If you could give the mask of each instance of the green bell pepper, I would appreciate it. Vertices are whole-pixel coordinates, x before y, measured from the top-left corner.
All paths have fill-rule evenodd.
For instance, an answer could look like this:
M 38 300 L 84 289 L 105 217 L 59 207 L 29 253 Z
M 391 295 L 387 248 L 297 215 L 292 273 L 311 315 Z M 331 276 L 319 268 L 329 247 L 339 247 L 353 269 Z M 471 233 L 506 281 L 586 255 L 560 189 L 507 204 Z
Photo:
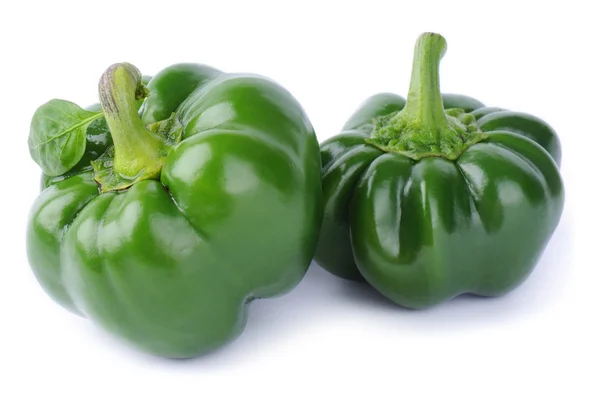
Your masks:
M 253 75 L 223 73 L 203 65 L 184 64 L 167 67 L 144 85 L 139 70 L 124 62 L 109 67 L 99 82 L 101 108 L 82 109 L 67 101 L 53 100 L 39 108 L 33 118 L 29 140 L 31 156 L 44 170 L 43 189 L 31 209 L 27 233 L 27 253 L 31 267 L 43 288 L 53 299 L 71 311 L 83 315 L 126 342 L 152 354 L 175 358 L 194 357 L 223 345 L 240 334 L 246 322 L 248 303 L 255 299 L 281 295 L 297 285 L 306 272 L 314 252 L 322 214 L 319 146 L 312 127 L 300 105 L 287 91 L 269 79 Z
M 540 119 L 526 114 L 488 107 L 468 96 L 440 94 L 438 68 L 446 47 L 445 38 L 435 34 L 423 34 L 417 42 L 408 99 L 387 92 L 370 97 L 345 124 L 342 133 L 322 143 L 321 150 L 325 212 L 315 258 L 322 267 L 340 277 L 352 280 L 365 280 L 381 293 L 399 305 L 411 308 L 425 308 L 464 293 L 486 296 L 502 295 L 519 285 L 530 274 L 558 224 L 563 208 L 564 196 L 559 167 L 561 152 L 559 140 L 553 129 Z

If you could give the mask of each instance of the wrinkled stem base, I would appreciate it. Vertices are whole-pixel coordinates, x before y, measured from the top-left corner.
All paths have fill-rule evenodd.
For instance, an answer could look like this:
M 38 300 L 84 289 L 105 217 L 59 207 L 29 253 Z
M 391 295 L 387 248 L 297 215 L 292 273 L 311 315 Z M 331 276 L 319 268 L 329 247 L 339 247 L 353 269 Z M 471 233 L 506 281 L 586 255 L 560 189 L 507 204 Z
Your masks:
M 429 126 L 425 127 L 414 120 L 401 111 L 376 119 L 372 136 L 367 142 L 385 151 L 399 153 L 412 159 L 417 160 L 427 157 L 442 157 L 452 160 L 457 159 L 464 150 L 470 146 L 487 138 L 485 133 L 478 131 L 475 118 L 461 109 L 450 109 L 445 111 L 445 123 L 438 126 Z

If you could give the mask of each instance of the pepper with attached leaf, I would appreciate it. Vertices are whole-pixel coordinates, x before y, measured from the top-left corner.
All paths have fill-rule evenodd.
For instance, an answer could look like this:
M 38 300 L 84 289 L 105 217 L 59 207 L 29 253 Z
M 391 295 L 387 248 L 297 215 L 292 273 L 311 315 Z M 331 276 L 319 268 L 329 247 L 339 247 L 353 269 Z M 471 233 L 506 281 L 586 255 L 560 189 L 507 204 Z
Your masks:
M 446 48 L 444 37 L 427 32 L 417 40 L 409 93 L 406 101 L 398 95 L 386 93 L 373 96 L 364 103 L 345 125 L 342 133 L 324 142 L 321 146 L 325 214 L 315 258 L 321 266 L 335 275 L 352 280 L 365 280 L 381 293 L 398 304 L 412 308 L 425 308 L 464 293 L 486 296 L 496 296 L 508 292 L 524 281 L 533 269 L 558 223 L 563 209 L 564 193 L 559 168 L 561 153 L 559 140 L 553 129 L 543 121 L 531 115 L 488 107 L 471 97 L 440 94 L 438 67 Z
M 111 65 L 99 81 L 101 109 L 84 110 L 72 103 L 55 99 L 40 107 L 33 118 L 29 140 L 31 155 L 44 171 L 43 189 L 30 214 L 27 235 L 27 254 L 34 272 L 46 292 L 63 306 L 86 317 L 122 339 L 150 353 L 167 357 L 193 357 L 218 347 L 238 336 L 245 325 L 248 303 L 254 299 L 281 295 L 297 285 L 307 270 L 315 248 L 322 212 L 318 143 L 311 124 L 299 104 L 285 89 L 268 79 L 253 75 L 227 74 L 203 65 L 181 64 L 166 68 L 144 85 L 140 72 L 129 63 Z

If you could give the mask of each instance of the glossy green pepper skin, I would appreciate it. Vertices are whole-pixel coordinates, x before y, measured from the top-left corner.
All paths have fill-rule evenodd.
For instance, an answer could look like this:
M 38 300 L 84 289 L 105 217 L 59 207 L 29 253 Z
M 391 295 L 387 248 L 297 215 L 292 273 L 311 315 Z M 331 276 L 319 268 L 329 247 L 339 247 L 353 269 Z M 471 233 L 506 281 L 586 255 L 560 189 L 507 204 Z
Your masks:
M 378 118 L 401 113 L 408 106 L 405 98 L 389 93 L 374 95 L 362 105 L 344 126 L 341 133 L 322 143 L 321 148 L 325 213 L 315 259 L 323 268 L 340 277 L 353 280 L 365 280 L 381 293 L 399 305 L 416 309 L 428 307 L 464 293 L 486 296 L 502 295 L 519 285 L 529 275 L 558 224 L 563 209 L 564 195 L 559 168 L 561 153 L 559 140 L 553 129 L 540 119 L 526 114 L 487 107 L 475 99 L 458 95 L 439 95 L 439 87 L 436 95 L 424 99 L 422 107 L 439 101 L 439 114 L 443 115 L 443 109 L 462 109 L 456 113 L 471 125 L 474 143 L 464 146 L 453 160 L 440 154 L 420 157 L 409 149 L 414 142 L 407 143 L 408 154 L 383 149 L 372 141 Z M 440 36 L 425 36 L 425 40 L 439 40 Z
M 27 235 L 27 250 L 30 263 L 40 283 L 51 297 L 65 307 L 88 318 L 120 338 L 152 354 L 175 358 L 195 357 L 220 346 L 240 335 L 246 322 L 248 304 L 254 299 L 282 295 L 297 285 L 306 272 L 314 252 L 322 213 L 318 143 L 311 124 L 298 103 L 288 92 L 270 80 L 255 75 L 227 74 L 202 65 L 183 64 L 170 67 L 157 74 L 148 84 L 149 94 L 141 109 L 142 126 L 167 118 L 174 112 L 182 127 L 181 141 L 167 150 L 159 178 L 145 178 L 122 190 L 102 192 L 92 170 L 86 168 L 65 178 L 48 179 L 31 212 Z M 107 117 L 118 98 L 100 92 Z M 116 65 L 114 75 L 129 79 L 130 65 Z M 105 131 L 116 137 L 110 119 Z M 116 121 L 125 118 L 120 110 L 113 114 Z M 115 146 L 116 156 L 125 153 Z

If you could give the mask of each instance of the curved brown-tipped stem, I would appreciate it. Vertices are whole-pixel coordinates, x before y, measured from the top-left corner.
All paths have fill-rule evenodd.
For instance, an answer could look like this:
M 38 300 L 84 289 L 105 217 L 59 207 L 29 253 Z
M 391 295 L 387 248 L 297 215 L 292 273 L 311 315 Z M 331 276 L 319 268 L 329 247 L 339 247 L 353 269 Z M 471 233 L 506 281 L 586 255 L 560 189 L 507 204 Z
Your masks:
M 136 181 L 159 178 L 169 146 L 164 138 L 145 127 L 137 112 L 137 101 L 147 96 L 148 91 L 142 80 L 142 75 L 136 67 L 128 63 L 118 63 L 110 66 L 103 74 L 99 82 L 99 90 L 100 102 L 113 140 L 114 146 L 111 153 L 93 163 L 96 174 L 96 180 L 101 186 L 103 191 L 123 189 L 131 185 Z

